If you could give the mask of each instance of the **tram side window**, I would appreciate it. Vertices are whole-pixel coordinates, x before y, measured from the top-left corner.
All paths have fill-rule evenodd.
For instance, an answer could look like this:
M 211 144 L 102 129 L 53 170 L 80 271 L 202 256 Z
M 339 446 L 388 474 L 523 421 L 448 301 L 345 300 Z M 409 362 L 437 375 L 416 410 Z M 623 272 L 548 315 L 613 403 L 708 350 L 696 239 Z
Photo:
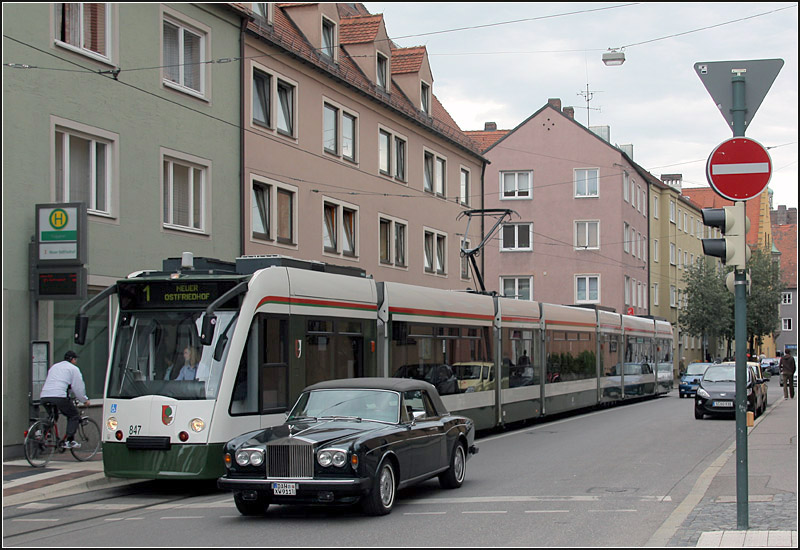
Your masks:
M 540 379 L 541 363 L 539 352 L 539 331 L 504 328 L 502 334 L 502 350 L 503 380 L 508 379 L 508 387 L 517 387 L 538 384 Z
M 305 342 L 306 385 L 327 380 L 364 376 L 364 340 L 362 322 L 357 320 L 341 319 L 308 319 Z
M 260 316 L 252 325 L 240 363 L 232 394 L 230 411 L 232 415 L 241 414 L 259 414 L 285 411 L 288 407 L 288 321 L 283 319 Z
M 587 379 L 596 377 L 596 347 L 595 334 L 591 332 L 547 330 L 546 334 L 547 344 L 547 383 L 553 383 Z
M 466 327 L 416 324 L 401 322 L 393 322 L 392 327 L 391 358 L 392 376 L 400 378 L 412 378 L 426 381 L 434 385 L 440 395 L 489 390 L 493 386 L 495 377 L 491 351 L 492 344 L 489 327 Z

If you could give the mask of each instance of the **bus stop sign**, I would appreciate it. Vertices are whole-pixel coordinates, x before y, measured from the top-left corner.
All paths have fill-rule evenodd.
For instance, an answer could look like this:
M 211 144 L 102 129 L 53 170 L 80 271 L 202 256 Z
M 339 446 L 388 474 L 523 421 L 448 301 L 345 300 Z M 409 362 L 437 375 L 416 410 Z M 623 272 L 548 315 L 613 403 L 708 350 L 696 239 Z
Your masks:
M 706 169 L 708 182 L 715 191 L 723 197 L 733 201 L 742 201 L 751 199 L 759 195 L 767 186 L 771 178 L 772 166 L 770 155 L 761 144 L 749 138 L 741 137 L 734 137 L 723 142 L 716 147 L 708 159 Z

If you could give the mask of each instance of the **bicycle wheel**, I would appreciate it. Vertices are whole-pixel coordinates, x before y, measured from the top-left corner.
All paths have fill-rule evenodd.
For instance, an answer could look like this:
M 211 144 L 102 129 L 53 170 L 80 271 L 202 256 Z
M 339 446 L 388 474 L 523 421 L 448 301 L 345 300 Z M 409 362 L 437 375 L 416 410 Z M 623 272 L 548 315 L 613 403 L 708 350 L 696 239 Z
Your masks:
M 93 419 L 86 417 L 82 417 L 74 438 L 76 442 L 80 443 L 80 447 L 70 449 L 73 456 L 80 461 L 87 461 L 94 457 L 100 449 L 101 442 L 100 435 L 100 429 L 97 423 Z
M 47 422 L 41 421 L 36 421 L 29 429 L 24 442 L 24 451 L 25 457 L 31 466 L 36 467 L 44 467 L 51 459 L 57 445 L 56 435 L 51 425 Z

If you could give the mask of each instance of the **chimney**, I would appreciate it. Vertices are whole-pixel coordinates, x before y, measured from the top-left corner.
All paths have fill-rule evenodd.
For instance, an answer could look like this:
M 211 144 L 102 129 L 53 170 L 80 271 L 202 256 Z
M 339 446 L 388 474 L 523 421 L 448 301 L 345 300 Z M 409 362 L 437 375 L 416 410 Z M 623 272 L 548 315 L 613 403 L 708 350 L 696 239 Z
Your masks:
M 564 107 L 562 113 L 570 119 L 574 120 L 574 107 L 569 106 L 571 107 Z
M 552 98 L 548 99 L 548 104 L 558 111 L 560 112 L 561 110 L 561 102 L 560 98 Z
M 662 174 L 660 178 L 662 182 L 680 191 L 682 190 L 682 174 Z
M 496 122 L 485 122 L 485 126 L 484 131 L 495 131 L 497 130 L 497 126 Z

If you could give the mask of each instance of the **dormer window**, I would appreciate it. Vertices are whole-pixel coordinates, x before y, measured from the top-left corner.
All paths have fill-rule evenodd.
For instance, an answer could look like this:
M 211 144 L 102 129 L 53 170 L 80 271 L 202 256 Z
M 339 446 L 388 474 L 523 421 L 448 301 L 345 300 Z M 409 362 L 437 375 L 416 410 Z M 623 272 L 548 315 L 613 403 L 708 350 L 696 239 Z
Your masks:
M 322 43 L 321 54 L 331 59 L 335 59 L 336 35 L 336 27 L 334 22 L 323 17 L 322 22 Z
M 430 87 L 426 82 L 421 82 L 420 98 L 421 104 L 421 109 L 425 114 L 429 115 L 431 114 L 430 107 L 431 102 L 430 91 Z
M 385 90 L 387 89 L 388 62 L 388 58 L 379 52 L 377 54 L 377 77 L 376 75 L 377 86 Z
M 270 3 L 251 3 L 251 8 L 254 14 L 259 17 L 264 19 L 268 24 L 272 24 L 272 16 L 271 7 Z

